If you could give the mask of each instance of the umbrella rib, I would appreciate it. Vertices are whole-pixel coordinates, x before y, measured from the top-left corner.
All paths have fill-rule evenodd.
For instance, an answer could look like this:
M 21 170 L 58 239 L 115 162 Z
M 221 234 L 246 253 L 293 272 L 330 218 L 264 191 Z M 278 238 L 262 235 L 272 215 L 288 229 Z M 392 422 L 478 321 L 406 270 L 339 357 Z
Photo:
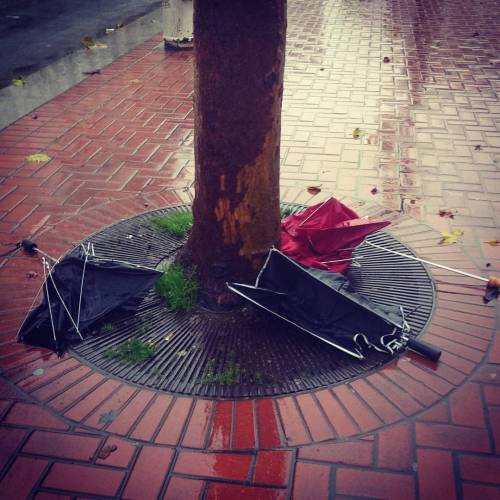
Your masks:
M 307 217 L 297 225 L 300 226 L 304 224 L 306 222 L 322 208 L 332 197 L 329 197 Z
M 88 243 L 87 250 L 85 248 L 82 244 L 83 249 L 85 254 L 85 258 L 82 271 L 82 276 L 80 290 L 79 301 L 78 305 L 77 322 L 77 327 L 79 327 L 80 316 L 81 308 L 81 304 L 83 292 L 83 287 L 84 283 L 85 273 L 87 263 L 89 254 L 88 251 L 90 251 L 90 243 Z
M 82 341 L 83 341 L 83 337 L 80 332 L 78 327 L 72 317 L 63 299 L 58 290 L 52 275 L 52 271 L 49 267 L 48 273 L 48 277 L 49 276 L 51 280 L 55 290 L 62 304 L 72 323 L 75 328 L 77 333 Z
M 49 291 L 48 287 L 46 269 L 46 265 L 48 268 L 48 263 L 45 258 L 45 257 L 42 258 L 44 275 L 45 280 L 44 282 L 46 290 L 47 296 L 47 301 L 49 309 L 49 313 L 55 346 L 57 349 L 57 340 L 54 322 L 53 317 Z M 50 274 L 50 270 L 49 268 L 49 272 Z

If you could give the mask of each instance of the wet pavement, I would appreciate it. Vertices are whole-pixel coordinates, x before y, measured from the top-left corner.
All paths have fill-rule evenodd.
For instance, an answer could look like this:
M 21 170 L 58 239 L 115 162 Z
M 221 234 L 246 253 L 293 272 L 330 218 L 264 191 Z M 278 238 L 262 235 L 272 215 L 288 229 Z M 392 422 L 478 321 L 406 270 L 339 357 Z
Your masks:
M 444 350 L 437 366 L 409 354 L 372 373 L 350 382 L 282 397 L 224 401 L 159 393 L 110 377 L 72 356 L 61 358 L 13 343 L 14 336 L 41 282 L 39 261 L 21 254 L 0 260 L 1 331 L 0 432 L 2 439 L 0 489 L 8 498 L 67 498 L 73 496 L 96 498 L 500 498 L 500 349 L 497 304 L 483 305 L 477 282 L 433 269 L 437 295 L 433 318 L 422 338 Z M 391 232 L 425 258 L 487 276 L 500 273 L 500 247 L 489 240 L 500 240 L 498 225 L 500 177 L 500 114 L 499 5 L 492 1 L 447 1 L 290 0 L 282 138 L 282 198 L 289 202 L 314 203 L 333 193 L 380 206 L 395 218 Z M 0 252 L 30 234 L 49 254 L 60 255 L 89 234 L 125 217 L 189 199 L 193 176 L 192 53 L 164 53 L 157 35 L 43 106 L 0 132 Z M 458 244 L 438 245 L 443 230 L 463 229 Z M 27 154 L 44 152 L 52 159 L 38 164 L 25 161 Z M 454 218 L 439 216 L 439 208 L 449 208 Z M 318 185 L 322 191 L 314 197 L 306 189 Z
M 85 37 L 99 38 L 104 36 L 106 28 L 114 28 L 117 24 L 124 25 L 130 24 L 133 20 L 161 7 L 161 0 L 87 0 L 83 2 L 76 0 L 52 0 L 48 2 L 37 0 L 3 0 L 0 6 L 0 88 L 9 85 L 12 78 L 16 78 L 20 75 L 26 76 L 69 54 L 82 47 L 81 40 Z
M 89 73 L 97 72 L 121 56 L 158 33 L 162 28 L 161 20 L 162 8 L 157 8 L 150 13 L 123 26 L 107 36 L 103 36 L 102 31 L 96 35 L 95 41 L 106 45 L 106 48 L 87 49 L 80 43 L 81 37 L 77 39 L 77 45 L 72 44 L 64 49 L 71 52 L 49 64 L 43 64 L 45 59 L 36 59 L 30 71 L 10 70 L 7 63 L 2 63 L 2 75 L 6 75 L 3 81 L 6 86 L 0 89 L 0 129 L 8 125 L 87 78 Z M 22 76 L 25 81 L 25 85 L 18 87 L 10 84 L 10 79 Z M 42 63 L 41 70 L 33 70 Z M 2 77 L 0 74 L 0 87 L 2 87 Z M 53 53 L 46 57 L 52 59 Z

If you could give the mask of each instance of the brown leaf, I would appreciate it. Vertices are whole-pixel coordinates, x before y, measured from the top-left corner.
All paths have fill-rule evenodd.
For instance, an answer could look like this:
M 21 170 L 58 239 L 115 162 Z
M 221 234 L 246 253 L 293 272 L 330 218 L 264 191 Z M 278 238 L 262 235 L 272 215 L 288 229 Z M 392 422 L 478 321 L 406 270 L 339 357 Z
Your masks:
M 378 191 L 377 187 L 373 187 L 370 192 L 371 192 L 372 195 L 374 195 L 378 193 Z
M 387 56 L 386 55 L 383 59 L 384 64 L 385 63 L 389 63 L 391 61 L 389 57 Z
M 111 454 L 113 452 L 117 450 L 117 445 L 112 444 L 114 445 L 108 445 L 104 446 L 98 454 L 97 457 L 101 459 L 107 459 Z
M 307 192 L 313 196 L 319 194 L 321 191 L 321 187 L 319 186 L 308 186 L 307 188 Z
M 500 244 L 500 240 L 495 239 L 486 241 L 484 242 L 492 246 L 499 246 Z
M 454 219 L 454 217 L 457 212 L 458 211 L 447 208 L 441 208 L 443 209 L 439 209 L 438 213 L 440 217 Z
M 478 151 L 481 150 L 481 145 L 479 144 L 477 145 L 475 145 L 474 150 Z

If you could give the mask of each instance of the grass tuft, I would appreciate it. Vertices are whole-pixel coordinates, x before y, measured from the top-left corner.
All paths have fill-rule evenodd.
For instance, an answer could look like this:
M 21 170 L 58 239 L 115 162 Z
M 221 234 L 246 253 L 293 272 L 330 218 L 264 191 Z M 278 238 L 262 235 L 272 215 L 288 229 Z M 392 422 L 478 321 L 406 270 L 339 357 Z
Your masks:
M 166 300 L 171 308 L 176 311 L 188 311 L 192 309 L 196 302 L 198 289 L 198 284 L 195 276 L 192 271 L 187 271 L 177 264 L 171 264 L 164 272 L 162 276 L 158 281 L 156 285 L 156 289 L 160 295 Z
M 280 210 L 281 218 L 283 219 L 287 217 L 292 214 L 294 209 L 291 207 L 281 207 Z
M 169 234 L 180 237 L 184 237 L 191 229 L 193 225 L 193 216 L 191 212 L 173 212 L 175 213 L 152 217 L 150 220 L 152 224 L 161 230 Z
M 105 352 L 106 357 L 129 363 L 133 363 L 135 364 L 140 363 L 153 356 L 157 348 L 150 342 L 144 342 L 135 338 L 131 338 L 122 344 Z
M 215 358 L 210 358 L 208 362 L 206 373 L 202 379 L 203 384 L 232 385 L 240 382 L 241 372 L 240 363 L 235 363 L 232 359 L 228 359 L 224 365 L 223 370 L 219 372 L 216 371 L 216 362 Z

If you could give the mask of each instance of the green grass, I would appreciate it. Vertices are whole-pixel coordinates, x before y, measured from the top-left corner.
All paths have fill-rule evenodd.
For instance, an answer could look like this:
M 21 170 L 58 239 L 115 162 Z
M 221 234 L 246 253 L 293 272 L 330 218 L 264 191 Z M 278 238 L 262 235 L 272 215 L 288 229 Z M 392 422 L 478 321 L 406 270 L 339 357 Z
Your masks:
M 283 219 L 287 217 L 293 213 L 293 208 L 289 207 L 280 207 L 280 212 L 282 220 Z
M 235 362 L 231 359 L 227 360 L 222 372 L 215 372 L 215 357 L 208 360 L 207 370 L 202 380 L 203 384 L 232 385 L 240 382 L 241 372 L 240 364 Z
M 144 342 L 135 338 L 131 338 L 122 344 L 105 352 L 106 357 L 129 363 L 137 364 L 142 362 L 151 357 L 156 352 L 156 348 L 151 342 Z
M 188 311 L 192 309 L 196 302 L 198 289 L 198 285 L 194 272 L 183 269 L 179 264 L 171 264 L 164 272 L 162 276 L 158 281 L 156 285 L 156 289 L 160 295 L 166 300 L 171 308 L 176 311 Z
M 191 229 L 193 225 L 193 216 L 191 212 L 173 212 L 175 213 L 152 217 L 150 220 L 153 225 L 163 231 L 169 234 L 181 237 L 185 236 Z

